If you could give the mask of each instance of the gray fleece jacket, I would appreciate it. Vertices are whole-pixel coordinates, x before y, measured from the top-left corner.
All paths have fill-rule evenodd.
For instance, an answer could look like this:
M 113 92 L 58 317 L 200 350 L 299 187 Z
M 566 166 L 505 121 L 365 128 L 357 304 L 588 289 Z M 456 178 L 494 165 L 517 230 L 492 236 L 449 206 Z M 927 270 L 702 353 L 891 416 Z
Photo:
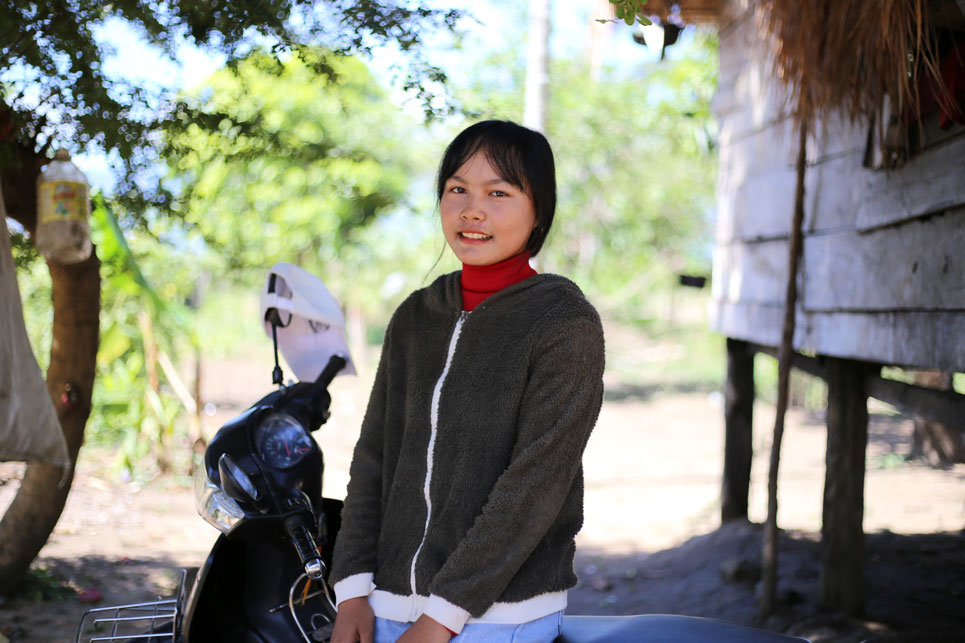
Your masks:
M 466 622 L 522 623 L 565 608 L 566 590 L 577 582 L 573 571 L 574 537 L 582 525 L 583 482 L 581 456 L 600 409 L 603 394 L 604 340 L 599 316 L 574 283 L 558 275 L 540 274 L 493 294 L 471 313 L 462 312 L 459 272 L 444 276 L 408 297 L 395 312 L 386 331 L 380 363 L 355 452 L 330 581 L 334 583 L 338 600 L 367 595 L 377 616 L 409 622 L 424 613 L 458 633 Z

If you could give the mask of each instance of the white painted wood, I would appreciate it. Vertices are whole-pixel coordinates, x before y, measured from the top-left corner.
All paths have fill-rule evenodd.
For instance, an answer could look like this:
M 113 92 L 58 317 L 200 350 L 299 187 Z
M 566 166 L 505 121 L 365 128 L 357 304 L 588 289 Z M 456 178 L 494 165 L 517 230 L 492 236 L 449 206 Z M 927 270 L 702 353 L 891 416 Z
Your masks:
M 965 205 L 965 138 L 953 141 L 962 144 L 961 161 L 956 161 L 962 172 L 954 176 L 944 175 L 933 181 L 909 182 L 901 171 L 893 172 L 867 169 L 861 166 L 863 150 L 831 158 L 808 168 L 805 186 L 805 229 L 809 234 L 847 229 L 869 231 L 884 225 L 892 225 L 930 213 Z M 759 161 L 745 156 L 766 147 L 761 140 L 749 141 L 745 144 L 722 150 L 717 189 L 718 215 L 715 240 L 720 243 L 738 239 L 749 240 L 787 236 L 796 182 L 794 169 L 783 164 L 761 167 Z M 920 201 L 908 203 L 907 193 L 918 193 Z M 935 193 L 927 189 L 934 185 Z M 886 182 L 890 176 L 893 184 Z
M 771 121 L 758 130 L 751 132 L 745 130 L 741 136 L 730 136 L 737 133 L 728 126 L 721 129 L 722 147 L 726 145 L 731 155 L 737 157 L 747 154 L 753 156 L 747 167 L 752 168 L 769 168 L 777 166 L 793 168 L 796 162 L 798 132 L 797 127 L 790 117 L 782 117 L 777 120 Z M 751 114 L 743 114 L 744 117 L 751 118 Z M 735 122 L 742 119 L 728 119 Z
M 738 240 L 750 241 L 788 236 L 790 226 L 796 182 L 796 171 L 790 167 L 775 167 L 759 169 L 750 177 L 739 178 L 736 173 L 744 170 L 742 164 L 735 162 L 734 167 L 721 166 L 718 173 L 717 202 L 718 206 L 715 233 L 716 243 L 723 244 Z M 804 228 L 807 234 L 855 229 L 858 209 L 866 193 L 871 172 L 861 167 L 861 153 L 856 153 L 831 159 L 808 169 L 805 178 L 805 214 Z
M 711 113 L 717 117 L 719 126 L 730 115 L 739 111 L 741 105 L 734 99 L 734 89 L 737 73 L 733 72 L 728 73 L 721 66 L 719 74 L 717 87 L 711 101 L 710 107 Z
M 740 138 L 732 138 L 732 127 L 738 119 L 728 119 L 721 126 L 719 138 L 720 143 L 719 164 L 726 171 L 733 185 L 740 185 L 743 181 L 761 171 L 767 171 L 777 168 L 793 168 L 796 160 L 796 131 L 791 121 L 787 119 L 770 124 L 762 130 Z
M 786 240 L 770 240 L 756 243 L 736 243 L 717 246 L 714 253 L 712 288 L 713 299 L 721 301 L 748 303 L 781 303 L 784 299 L 787 276 L 788 253 Z
M 842 114 L 833 114 L 828 118 L 817 125 L 811 134 L 808 145 L 808 162 L 813 165 L 841 155 L 856 153 L 863 154 L 866 143 L 868 123 L 851 122 L 848 117 Z M 861 158 L 859 154 L 857 167 L 861 168 Z
M 754 19 L 739 27 L 735 36 L 722 45 L 719 51 L 721 68 L 720 79 L 721 85 L 727 91 L 720 91 L 715 98 L 713 108 L 720 121 L 722 130 L 729 126 L 733 133 L 729 136 L 735 140 L 761 130 L 782 119 L 791 111 L 785 103 L 786 92 L 780 83 L 775 83 L 772 59 L 765 53 L 770 50 L 761 39 L 761 34 L 757 32 Z
M 857 228 L 867 230 L 965 204 L 965 137 L 958 137 L 924 151 L 921 155 L 913 158 L 901 169 L 892 171 L 876 171 L 872 176 L 857 214 Z
M 965 207 L 944 214 L 866 233 L 859 233 L 852 230 L 828 234 L 812 234 L 805 237 L 800 282 L 800 300 L 806 311 L 885 311 L 918 309 L 965 310 Z M 788 243 L 785 237 L 760 241 L 733 241 L 718 243 L 714 253 L 712 293 L 717 300 L 732 302 L 780 304 L 785 298 Z
M 783 318 L 783 305 L 776 303 L 768 303 L 755 304 L 722 300 L 715 295 L 708 308 L 710 329 L 728 337 L 744 340 L 769 346 L 778 346 L 781 340 L 781 325 Z M 799 330 L 795 335 L 795 348 L 800 349 L 801 344 L 798 338 L 801 334 Z M 796 318 L 799 327 L 803 316 L 799 313 Z
M 897 172 L 864 169 L 862 163 L 869 124 L 834 116 L 810 133 L 805 191 L 805 233 L 796 346 L 830 355 L 965 372 L 965 135 L 948 139 L 926 132 L 931 146 Z M 795 190 L 796 126 L 788 116 L 784 88 L 773 75 L 769 54 L 752 14 L 753 0 L 726 1 L 728 32 L 720 38 L 721 84 L 712 106 L 719 119 L 720 161 L 717 190 L 718 207 L 713 282 L 713 326 L 728 336 L 773 345 L 779 343 L 786 279 L 787 243 Z
M 931 368 L 965 373 L 965 312 L 930 311 L 871 313 L 804 313 L 798 310 L 794 348 L 824 355 L 864 360 L 910 367 Z M 770 346 L 779 344 L 783 309 L 780 305 L 749 304 L 714 301 L 710 307 L 711 328 L 727 336 Z
M 864 234 L 851 232 L 806 237 L 804 247 L 802 303 L 807 311 L 836 310 L 965 309 L 965 207 L 924 220 L 916 220 Z M 755 267 L 755 263 L 747 262 L 748 266 Z
M 815 166 L 808 168 L 805 179 L 805 219 L 804 230 L 809 234 L 855 229 L 858 209 L 867 192 L 867 186 L 873 172 L 862 167 L 863 150 L 826 160 Z M 789 194 L 786 199 L 793 199 L 793 194 Z
M 721 145 L 742 140 L 762 131 L 787 118 L 789 112 L 783 104 L 783 92 L 780 87 L 767 84 L 767 72 L 761 69 L 759 63 L 749 61 L 744 68 L 734 77 L 725 79 L 729 87 L 729 91 L 716 96 L 713 108 L 719 124 Z
M 759 171 L 736 186 L 729 183 L 735 178 L 728 174 L 729 170 L 721 166 L 718 179 L 718 204 L 716 230 L 716 240 L 720 245 L 737 240 L 748 241 L 788 236 L 793 209 L 793 202 L 796 179 L 794 170 L 789 168 L 773 168 Z

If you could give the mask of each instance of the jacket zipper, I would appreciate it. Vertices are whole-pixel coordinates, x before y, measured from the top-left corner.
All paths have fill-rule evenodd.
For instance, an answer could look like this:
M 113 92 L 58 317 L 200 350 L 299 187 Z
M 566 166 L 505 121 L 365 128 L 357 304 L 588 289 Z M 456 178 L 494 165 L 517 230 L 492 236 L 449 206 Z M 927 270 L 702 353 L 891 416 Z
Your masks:
M 430 410 L 430 437 L 428 445 L 426 458 L 427 466 L 424 484 L 424 496 L 426 504 L 426 519 L 423 536 L 417 549 L 413 556 L 410 571 L 410 583 L 413 601 L 410 619 L 414 621 L 418 616 L 418 595 L 416 587 L 416 562 L 426 539 L 431 513 L 431 506 L 430 489 L 433 467 L 432 461 L 438 426 L 438 415 L 441 391 L 450 368 L 457 343 L 461 333 L 462 327 L 470 312 L 462 311 L 456 323 L 450 339 L 447 356 L 444 368 L 434 387 Z

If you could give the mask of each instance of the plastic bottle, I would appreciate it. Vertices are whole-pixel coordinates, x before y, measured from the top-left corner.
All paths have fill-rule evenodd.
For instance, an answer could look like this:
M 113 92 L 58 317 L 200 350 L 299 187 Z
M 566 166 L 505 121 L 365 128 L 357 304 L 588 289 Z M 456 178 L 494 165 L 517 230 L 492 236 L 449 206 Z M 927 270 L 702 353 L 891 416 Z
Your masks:
M 35 243 L 39 251 L 49 260 L 64 264 L 77 263 L 89 258 L 92 248 L 89 223 L 90 210 L 89 187 L 85 175 L 71 162 L 69 152 L 62 148 L 57 150 L 54 159 L 42 170 L 37 182 L 38 222 L 35 237 Z

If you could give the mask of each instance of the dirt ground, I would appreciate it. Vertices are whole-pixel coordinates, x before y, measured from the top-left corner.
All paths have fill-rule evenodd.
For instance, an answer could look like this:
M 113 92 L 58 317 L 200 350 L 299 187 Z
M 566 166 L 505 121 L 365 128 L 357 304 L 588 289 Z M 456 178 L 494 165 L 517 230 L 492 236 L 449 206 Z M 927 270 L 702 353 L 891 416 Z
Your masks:
M 755 412 L 755 460 L 752 475 L 750 522 L 719 527 L 719 488 L 722 466 L 723 432 L 720 394 L 710 393 L 668 394 L 611 385 L 601 418 L 585 454 L 586 522 L 578 541 L 577 568 L 581 581 L 571 593 L 570 614 L 677 613 L 754 623 L 756 581 L 766 500 L 767 453 L 774 408 L 759 402 Z M 965 465 L 939 470 L 902 460 L 909 447 L 910 422 L 872 404 L 864 524 L 867 535 L 866 614 L 863 621 L 820 612 L 817 603 L 825 434 L 822 419 L 794 410 L 789 414 L 781 467 L 779 524 L 784 528 L 780 550 L 780 611 L 762 626 L 807 637 L 816 643 L 875 641 L 951 642 L 965 639 Z M 181 566 L 200 566 L 217 533 L 195 514 L 191 487 L 181 477 L 158 477 L 147 483 L 121 482 L 105 474 L 110 454 L 99 448 L 84 449 L 65 513 L 34 566 L 31 582 L 19 595 L 0 599 L 0 643 L 72 642 L 81 614 L 89 607 L 172 595 Z M 316 435 L 326 456 L 326 496 L 342 497 L 367 385 L 363 378 L 343 378 L 334 385 L 333 419 Z M 204 428 L 208 435 L 268 386 L 270 368 L 229 362 L 209 367 L 204 398 L 214 405 Z M 0 464 L 0 511 L 13 495 L 23 465 Z

